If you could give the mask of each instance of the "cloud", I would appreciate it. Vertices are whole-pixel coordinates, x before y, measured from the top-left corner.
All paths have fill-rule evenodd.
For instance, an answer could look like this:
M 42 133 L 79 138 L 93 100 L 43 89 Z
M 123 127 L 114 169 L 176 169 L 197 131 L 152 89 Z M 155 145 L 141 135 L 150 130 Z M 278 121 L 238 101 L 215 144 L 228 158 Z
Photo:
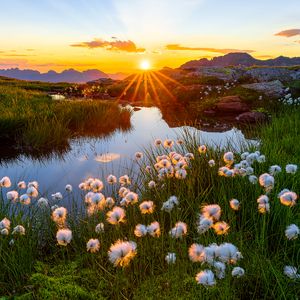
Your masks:
M 256 52 L 253 50 L 248 50 L 230 49 L 224 49 L 212 48 L 194 47 L 190 47 L 182 46 L 179 44 L 169 44 L 165 46 L 167 50 L 172 50 L 187 51 L 185 50 L 192 51 L 203 51 L 219 53 L 226 54 L 234 52 L 240 52 L 249 53 Z
M 112 41 L 108 41 L 99 39 L 94 39 L 93 41 L 87 42 L 83 42 L 75 44 L 70 45 L 70 46 L 75 47 L 81 47 L 93 49 L 96 48 L 103 48 L 110 51 L 122 51 L 136 53 L 140 53 L 145 52 L 146 48 L 138 48 L 134 42 L 130 40 L 124 41 L 116 39 L 114 36 Z
M 42 64 L 36 64 L 33 66 L 38 67 L 89 67 L 96 66 L 96 64 L 75 63 L 66 64 L 56 63 L 44 63 Z
M 286 30 L 276 33 L 275 36 L 291 37 L 293 36 L 300 35 L 300 29 L 288 29 L 290 30 Z

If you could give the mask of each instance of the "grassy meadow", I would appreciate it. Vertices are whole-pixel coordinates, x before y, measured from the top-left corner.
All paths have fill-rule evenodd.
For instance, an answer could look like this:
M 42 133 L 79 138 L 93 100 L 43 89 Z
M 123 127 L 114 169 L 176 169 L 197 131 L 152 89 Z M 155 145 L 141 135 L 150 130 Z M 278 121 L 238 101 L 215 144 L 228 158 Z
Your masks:
M 78 187 L 69 188 L 51 200 L 51 195 L 42 194 L 35 182 L 36 192 L 30 203 L 26 200 L 7 201 L 6 193 L 10 190 L 16 190 L 20 196 L 27 191 L 16 186 L 1 187 L 0 220 L 6 217 L 12 221 L 8 235 L 0 235 L 0 294 L 5 299 L 242 299 L 296 299 L 300 298 L 299 279 L 288 278 L 283 272 L 284 266 L 289 265 L 299 268 L 300 254 L 300 239 L 289 240 L 285 235 L 286 227 L 291 224 L 300 225 L 300 212 L 298 202 L 293 206 L 283 205 L 277 196 L 284 188 L 299 194 L 300 184 L 300 172 L 287 173 L 284 167 L 288 164 L 299 164 L 300 145 L 297 141 L 300 128 L 300 108 L 285 107 L 273 116 L 273 121 L 258 128 L 261 141 L 259 150 L 244 144 L 244 150 L 249 152 L 260 151 L 249 163 L 253 169 L 247 175 L 234 169 L 232 162 L 223 161 L 224 150 L 207 148 L 199 152 L 198 148 L 201 144 L 201 138 L 192 132 L 184 131 L 179 142 L 170 147 L 152 145 L 142 150 L 143 157 L 138 153 L 132 162 L 140 166 L 140 175 L 137 182 L 118 182 L 112 177 L 109 185 L 106 181 L 107 174 L 100 179 L 104 184 L 103 190 L 98 180 L 87 180 Z M 48 108 L 48 114 L 59 111 L 63 115 L 56 122 L 73 114 L 75 105 L 65 112 L 67 104 L 60 103 L 52 104 L 38 93 L 26 98 L 24 90 L 14 89 L 14 95 L 3 99 L 13 105 L 18 95 L 36 103 L 23 113 L 24 119 L 21 123 L 14 124 L 14 117 L 18 110 L 18 105 L 14 106 L 6 122 L 2 122 L 1 128 L 28 128 L 34 108 Z M 243 258 L 226 260 L 223 264 L 213 264 L 220 259 L 215 252 L 213 262 L 203 258 L 193 263 L 189 257 L 189 248 L 195 243 L 206 247 L 214 243 L 220 246 L 230 242 L 237 247 Z M 205 232 L 199 233 L 199 215 L 204 205 L 217 204 L 221 209 L 220 221 L 224 221 L 229 227 L 219 234 L 215 224 Z M 274 184 L 268 185 L 268 192 L 256 181 L 250 182 L 249 174 L 257 176 L 268 172 L 271 165 L 279 165 L 283 170 L 274 176 Z M 137 243 L 127 255 L 126 247 L 116 254 L 121 259 L 115 260 L 107 255 L 112 246 L 118 239 Z M 216 275 L 210 286 L 196 283 L 195 275 L 204 270 L 212 270 Z M 160 232 L 147 229 L 144 237 L 137 237 L 136 224 L 150 225 L 154 220 L 160 224 Z M 58 220 L 55 216 L 61 198 L 68 200 L 67 215 Z M 139 206 L 144 201 L 153 201 L 154 211 L 144 215 Z M 269 212 L 266 204 L 259 213 L 257 200 L 262 194 L 269 197 Z M 176 238 L 169 233 L 177 222 L 185 222 L 188 231 L 174 231 Z M 157 162 L 163 160 L 175 168 L 168 173 L 161 172 L 162 166 L 157 167 Z M 69 235 L 62 239 L 56 236 L 61 228 L 69 228 L 73 234 L 71 240 Z M 176 196 L 178 200 L 170 210 L 162 209 L 171 196 Z M 231 274 L 235 266 L 243 267 L 245 274 L 239 278 Z M 117 206 L 125 210 L 112 220 L 111 210 Z M 234 165 L 250 154 L 234 153 Z M 25 234 L 12 234 L 13 228 L 18 225 L 24 226 Z M 238 210 L 231 209 L 229 202 L 238 198 L 240 205 Z M 98 239 L 100 247 L 91 245 L 86 243 L 91 239 Z M 227 164 L 228 170 L 220 174 L 220 168 Z M 2 88 L 1 94 L 12 93 Z M 172 254 L 166 259 L 167 253 L 175 253 L 176 261 Z M 49 201 L 39 201 L 40 197 L 48 198 Z M 219 265 L 226 268 L 220 273 Z M 230 141 L 226 150 L 231 151 Z M 179 154 L 178 159 L 174 155 L 173 151 Z M 129 190 L 120 190 L 121 185 Z M 204 251 L 204 258 L 209 255 Z

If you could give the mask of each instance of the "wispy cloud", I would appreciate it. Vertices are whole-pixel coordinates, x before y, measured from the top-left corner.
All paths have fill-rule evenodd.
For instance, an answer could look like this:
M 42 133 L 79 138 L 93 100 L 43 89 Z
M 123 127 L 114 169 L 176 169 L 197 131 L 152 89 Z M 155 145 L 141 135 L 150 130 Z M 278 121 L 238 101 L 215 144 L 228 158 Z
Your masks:
M 275 34 L 275 36 L 291 37 L 293 36 L 300 35 L 300 29 L 291 29 L 287 30 L 281 31 Z
M 145 52 L 146 48 L 138 48 L 134 42 L 130 40 L 125 41 L 119 40 L 114 37 L 112 41 L 110 41 L 99 39 L 94 39 L 93 41 L 87 42 L 83 42 L 70 45 L 70 46 L 75 47 L 81 47 L 93 49 L 96 48 L 103 48 L 110 51 L 122 51 L 134 53 L 140 53 Z
M 249 53 L 256 52 L 253 50 L 249 50 L 231 49 L 226 49 L 212 48 L 196 47 L 192 47 L 182 46 L 179 44 L 169 44 L 165 46 L 167 50 L 186 51 L 204 51 L 218 53 L 226 54 L 234 52 L 240 52 Z

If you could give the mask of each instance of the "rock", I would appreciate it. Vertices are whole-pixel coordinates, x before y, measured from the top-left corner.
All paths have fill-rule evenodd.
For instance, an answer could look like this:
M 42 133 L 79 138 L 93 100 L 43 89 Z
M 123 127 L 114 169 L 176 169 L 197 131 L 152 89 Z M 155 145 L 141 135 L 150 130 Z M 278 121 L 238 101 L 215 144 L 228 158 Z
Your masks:
M 263 67 L 259 68 L 255 68 L 248 70 L 247 69 L 246 75 L 260 82 L 272 81 L 277 80 L 289 81 L 292 80 L 299 79 L 300 73 L 299 71 L 292 70 L 285 68 L 270 68 Z
M 216 105 L 215 109 L 220 112 L 220 111 L 230 113 L 239 113 L 249 111 L 249 107 L 247 104 L 243 103 L 241 99 L 237 96 L 233 95 L 235 96 L 230 96 L 222 97 Z
M 238 122 L 245 123 L 258 123 L 263 122 L 267 120 L 267 115 L 264 113 L 260 112 L 256 112 L 250 111 L 252 112 L 247 112 L 243 113 L 236 117 L 236 119 Z
M 211 109 L 212 110 L 206 110 L 202 112 L 206 115 L 212 116 L 216 114 L 216 112 L 215 111 Z
M 284 93 L 284 87 L 280 80 L 273 80 L 275 81 L 265 82 L 256 83 L 248 84 L 243 84 L 242 87 L 249 89 L 256 90 L 254 91 L 260 92 L 266 95 L 267 96 L 276 98 L 281 97 Z

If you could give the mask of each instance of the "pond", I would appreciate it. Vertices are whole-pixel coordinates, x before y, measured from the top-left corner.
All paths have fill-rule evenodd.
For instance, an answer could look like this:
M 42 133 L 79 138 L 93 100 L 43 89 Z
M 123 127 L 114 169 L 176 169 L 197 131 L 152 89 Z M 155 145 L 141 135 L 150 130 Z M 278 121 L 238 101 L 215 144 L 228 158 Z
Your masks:
M 77 187 L 80 182 L 88 177 L 97 177 L 105 179 L 108 174 L 122 175 L 127 173 L 127 167 L 131 165 L 135 152 L 139 151 L 148 146 L 157 138 L 163 139 L 167 138 L 176 139 L 177 135 L 181 133 L 184 126 L 165 121 L 159 109 L 155 107 L 141 107 L 134 108 L 131 118 L 131 130 L 124 132 L 118 130 L 106 137 L 98 138 L 80 138 L 70 141 L 70 146 L 67 152 L 60 155 L 49 155 L 41 159 L 31 157 L 25 154 L 14 155 L 13 158 L 1 158 L 0 176 L 9 176 L 14 184 L 21 180 L 30 181 L 37 180 L 39 183 L 39 189 L 42 194 L 49 194 L 60 191 L 63 192 L 66 184 L 70 184 Z M 243 135 L 242 131 L 234 127 L 230 129 L 223 125 L 218 128 L 213 128 L 211 132 L 194 129 L 200 133 L 202 139 L 202 143 L 213 145 L 224 146 L 229 141 L 238 143 L 245 142 L 256 143 L 255 140 L 248 139 Z

